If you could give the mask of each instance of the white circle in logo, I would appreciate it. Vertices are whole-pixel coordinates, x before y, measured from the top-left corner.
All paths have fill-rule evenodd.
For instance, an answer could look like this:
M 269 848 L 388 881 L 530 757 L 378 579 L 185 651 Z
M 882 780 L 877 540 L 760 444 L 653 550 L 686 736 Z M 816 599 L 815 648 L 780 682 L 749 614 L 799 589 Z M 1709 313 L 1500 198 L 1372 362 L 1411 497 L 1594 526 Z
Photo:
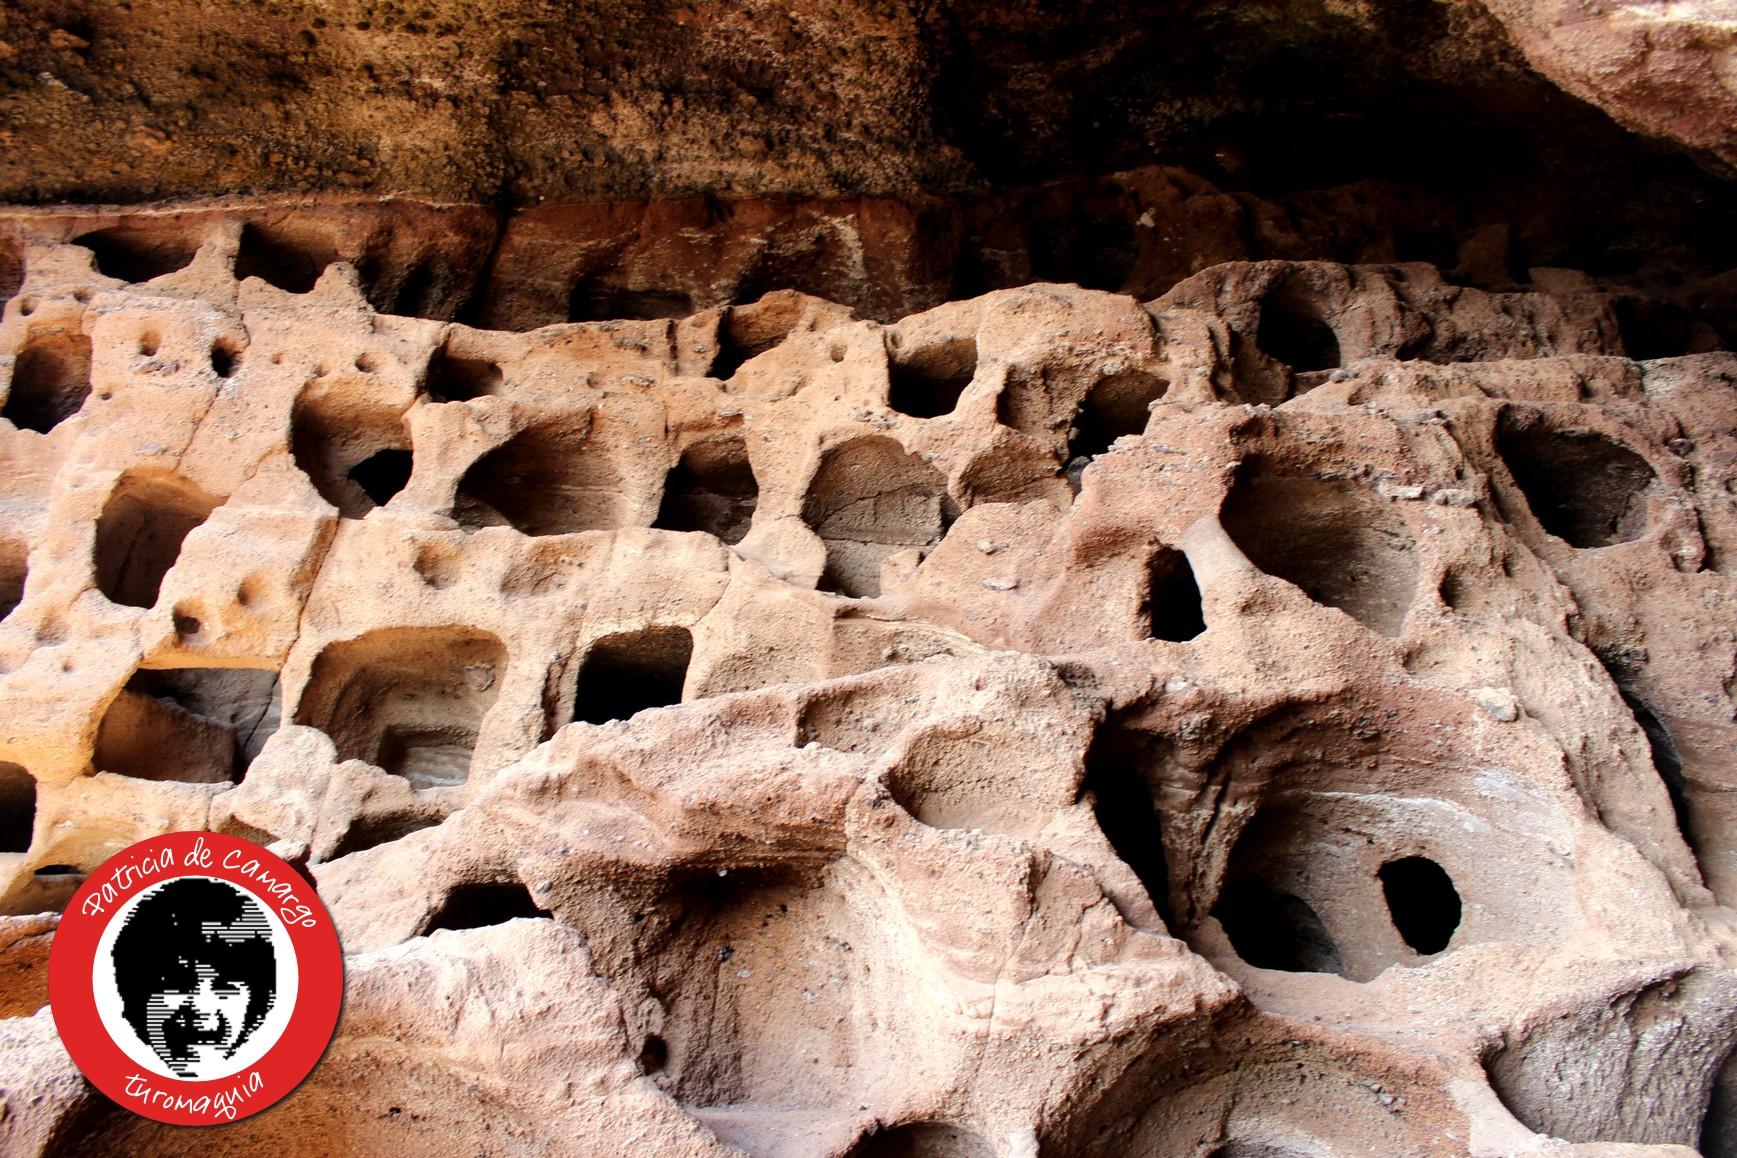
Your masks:
M 161 1077 L 199 1081 L 226 1078 L 257 1063 L 280 1039 L 295 1008 L 299 979 L 295 950 L 285 927 L 267 902 L 227 881 L 205 876 L 180 876 L 148 887 L 124 902 L 102 932 L 91 968 L 95 1006 L 108 1036 L 130 1059 Z

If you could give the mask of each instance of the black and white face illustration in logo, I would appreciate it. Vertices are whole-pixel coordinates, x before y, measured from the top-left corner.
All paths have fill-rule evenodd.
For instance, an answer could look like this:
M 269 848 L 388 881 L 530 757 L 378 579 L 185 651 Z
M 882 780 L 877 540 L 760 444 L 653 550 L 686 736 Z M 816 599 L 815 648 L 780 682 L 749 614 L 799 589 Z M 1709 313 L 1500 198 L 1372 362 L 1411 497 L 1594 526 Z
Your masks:
M 236 1058 L 260 1029 L 278 1001 L 278 964 L 273 925 L 262 905 L 246 892 L 210 877 L 188 877 L 169 882 L 149 892 L 126 914 L 112 945 L 114 980 L 125 1022 L 174 1076 L 195 1081 L 225 1076 L 237 1068 Z M 123 1032 L 120 1026 L 111 1026 L 111 1033 Z

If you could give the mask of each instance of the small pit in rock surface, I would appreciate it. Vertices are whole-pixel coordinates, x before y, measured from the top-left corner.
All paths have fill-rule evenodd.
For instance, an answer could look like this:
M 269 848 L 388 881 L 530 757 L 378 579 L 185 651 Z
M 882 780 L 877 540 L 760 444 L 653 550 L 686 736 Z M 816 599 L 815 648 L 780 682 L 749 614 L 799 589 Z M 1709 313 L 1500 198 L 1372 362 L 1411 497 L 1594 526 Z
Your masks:
M 1431 955 L 1446 949 L 1459 925 L 1462 911 L 1461 899 L 1450 877 L 1436 862 L 1422 856 L 1412 856 L 1389 862 L 1380 868 L 1379 875 L 1392 921 L 1407 945 L 1420 954 Z
M 118 226 L 77 236 L 72 242 L 91 250 L 97 270 L 106 276 L 130 283 L 140 283 L 182 269 L 192 261 L 198 249 L 197 239 L 178 231 Z
M 1246 556 L 1262 571 L 1296 585 L 1316 602 L 1340 609 L 1384 636 L 1399 637 L 1417 585 L 1416 539 L 1391 503 L 1368 487 L 1350 480 L 1327 480 L 1266 474 L 1257 464 L 1245 464 L 1220 514 L 1220 522 Z
M 549 918 L 551 914 L 536 904 L 526 886 L 517 882 L 503 883 L 463 884 L 449 892 L 439 907 L 429 917 L 423 930 L 424 935 L 440 930 L 463 930 L 489 927 L 522 918 Z
M 628 718 L 639 712 L 680 703 L 693 648 L 692 634 L 685 628 L 653 626 L 637 631 L 607 636 L 593 643 L 581 666 L 575 692 L 574 720 L 598 725 Z
M 935 418 L 952 412 L 975 375 L 978 356 L 976 342 L 971 338 L 957 338 L 941 343 L 907 349 L 894 343 L 894 332 L 888 331 L 889 406 L 898 412 L 920 418 Z
M 662 503 L 654 527 L 676 531 L 705 531 L 732 545 L 739 542 L 747 535 L 758 499 L 758 486 L 749 462 L 744 442 L 738 437 L 696 443 L 683 452 L 678 463 L 666 476 Z
M 1634 541 L 1644 533 L 1647 525 L 1646 493 L 1657 475 L 1640 455 L 1606 436 L 1583 430 L 1560 430 L 1510 414 L 1498 426 L 1497 447 L 1532 513 L 1545 530 L 1577 548 L 1594 548 Z
M 339 758 L 364 760 L 408 780 L 414 788 L 448 787 L 465 781 L 483 719 L 498 693 L 498 680 L 506 665 L 505 647 L 494 636 L 471 628 L 381 628 L 354 639 L 330 643 L 316 660 L 294 722 L 322 729 L 335 741 Z
M 833 448 L 825 454 L 804 498 L 803 519 L 826 544 L 827 561 L 822 580 L 823 588 L 856 597 L 879 596 L 881 563 L 889 556 L 907 548 L 926 549 L 940 542 L 957 513 L 940 471 L 887 437 L 866 436 Z
M 15 361 L 5 404 L 0 413 L 18 428 L 46 433 L 79 411 L 91 391 L 91 340 L 79 334 L 46 333 L 33 334 Z
M 208 783 L 239 782 L 244 770 L 279 726 L 282 700 L 276 671 L 236 668 L 142 669 L 134 673 L 102 719 L 92 760 L 97 770 L 148 780 L 175 780 Z
M 186 480 L 167 472 L 146 470 L 128 474 L 116 485 L 97 523 L 94 557 L 97 588 L 115 604 L 148 608 L 155 604 L 164 578 L 177 560 L 187 535 L 204 522 L 221 501 Z

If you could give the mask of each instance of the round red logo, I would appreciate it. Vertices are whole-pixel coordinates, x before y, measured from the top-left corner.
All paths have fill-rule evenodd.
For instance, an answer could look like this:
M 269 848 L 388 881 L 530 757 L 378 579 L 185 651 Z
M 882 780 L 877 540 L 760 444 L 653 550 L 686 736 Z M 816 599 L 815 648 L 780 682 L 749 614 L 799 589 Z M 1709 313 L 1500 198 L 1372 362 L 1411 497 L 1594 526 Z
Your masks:
M 60 1037 L 80 1071 L 114 1103 L 147 1117 L 179 1126 L 230 1123 L 268 1108 L 295 1088 L 318 1062 L 333 1034 L 342 999 L 342 959 L 332 922 L 309 882 L 287 863 L 251 841 L 210 832 L 178 832 L 134 843 L 93 872 L 70 901 L 55 936 L 50 963 L 50 1003 Z

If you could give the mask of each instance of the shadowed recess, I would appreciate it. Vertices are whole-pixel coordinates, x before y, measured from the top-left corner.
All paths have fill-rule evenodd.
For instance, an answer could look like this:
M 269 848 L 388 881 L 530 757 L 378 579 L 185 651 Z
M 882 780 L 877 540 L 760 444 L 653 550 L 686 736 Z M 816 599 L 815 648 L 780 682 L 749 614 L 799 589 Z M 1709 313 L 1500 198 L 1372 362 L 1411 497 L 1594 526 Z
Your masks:
M 1587 430 L 1559 430 L 1511 413 L 1504 415 L 1497 432 L 1497 448 L 1536 519 L 1547 532 L 1578 548 L 1596 548 L 1635 540 L 1645 532 L 1647 523 L 1646 494 L 1657 475 L 1643 457 L 1608 437 Z
M 1263 572 L 1296 585 L 1317 603 L 1340 609 L 1373 630 L 1390 637 L 1399 637 L 1417 585 L 1416 543 L 1408 526 L 1389 502 L 1359 482 L 1269 475 L 1253 462 L 1244 466 L 1221 512 L 1220 522 L 1246 556 Z
M 281 290 L 293 294 L 304 294 L 311 291 L 326 268 L 338 258 L 330 239 L 310 230 L 297 230 L 281 225 L 265 225 L 251 221 L 242 228 L 234 264 L 234 275 L 237 281 L 256 276 Z
M 137 670 L 103 716 L 92 760 L 97 770 L 149 780 L 173 780 L 206 783 L 238 782 L 249 764 L 280 725 L 281 693 L 276 671 L 244 668 L 176 668 Z
M 35 778 L 21 765 L 0 760 L 0 853 L 22 853 L 28 851 L 32 840 L 35 819 L 37 790 Z
M 176 562 L 187 534 L 204 522 L 221 501 L 179 476 L 163 471 L 140 471 L 124 476 L 110 496 L 96 526 L 94 558 L 96 587 L 114 603 L 148 609 L 155 604 L 164 578 Z
M 875 1130 L 863 1136 L 847 1153 L 847 1158 L 994 1158 L 995 1150 L 981 1135 L 958 1125 L 935 1122 L 915 1122 Z
M 692 634 L 683 627 L 655 627 L 603 637 L 590 647 L 580 669 L 575 692 L 574 720 L 594 724 L 629 718 L 641 711 L 680 703 L 693 648 Z
M 1068 448 L 1068 459 L 1095 456 L 1106 452 L 1119 437 L 1143 435 L 1149 419 L 1151 404 L 1165 395 L 1169 385 L 1166 380 L 1143 371 L 1129 370 L 1104 378 L 1089 390 L 1075 418 Z
M 179 231 L 118 226 L 81 235 L 72 242 L 91 250 L 97 270 L 106 276 L 130 283 L 140 283 L 182 269 L 192 261 L 198 249 L 198 240 Z
M 460 785 L 467 777 L 484 716 L 494 703 L 508 656 L 497 637 L 471 628 L 381 628 L 354 639 L 330 643 L 316 660 L 294 722 L 323 729 L 335 742 L 339 759 L 360 759 L 407 779 L 415 789 Z
M 1152 638 L 1172 642 L 1185 642 L 1196 638 L 1206 630 L 1200 592 L 1187 557 L 1179 551 L 1161 549 L 1154 556 L 1148 567 L 1147 599 L 1143 611 Z
M 758 487 L 742 438 L 724 438 L 697 443 L 684 450 L 678 463 L 666 476 L 662 502 L 654 527 L 675 531 L 703 531 L 714 535 L 727 544 L 739 543 L 749 530 L 758 499 Z
M 957 338 L 939 343 L 908 348 L 899 345 L 897 332 L 888 330 L 887 337 L 889 384 L 888 403 L 894 411 L 920 418 L 935 418 L 952 412 L 975 375 L 978 355 L 975 339 L 969 337 Z
M 429 917 L 422 931 L 422 936 L 440 930 L 464 930 L 488 927 L 523 918 L 551 918 L 551 913 L 536 904 L 526 886 L 518 882 L 459 885 L 448 893 L 440 905 Z
M 822 588 L 855 597 L 879 596 L 881 563 L 891 555 L 913 548 L 923 551 L 939 543 L 957 514 L 940 471 L 887 437 L 868 436 L 832 448 L 823 457 L 803 502 L 803 520 L 826 543 L 827 561 L 821 583 Z
M 46 433 L 79 412 L 90 392 L 92 347 L 89 339 L 83 335 L 50 331 L 33 333 L 15 361 L 5 404 L 0 414 L 19 428 Z
M 546 426 L 530 428 L 478 459 L 464 474 L 458 487 L 452 514 L 461 526 L 474 530 L 487 526 L 510 525 L 524 534 L 536 536 L 616 529 L 626 524 L 630 502 L 622 490 L 623 480 L 605 441 L 565 427 Z

